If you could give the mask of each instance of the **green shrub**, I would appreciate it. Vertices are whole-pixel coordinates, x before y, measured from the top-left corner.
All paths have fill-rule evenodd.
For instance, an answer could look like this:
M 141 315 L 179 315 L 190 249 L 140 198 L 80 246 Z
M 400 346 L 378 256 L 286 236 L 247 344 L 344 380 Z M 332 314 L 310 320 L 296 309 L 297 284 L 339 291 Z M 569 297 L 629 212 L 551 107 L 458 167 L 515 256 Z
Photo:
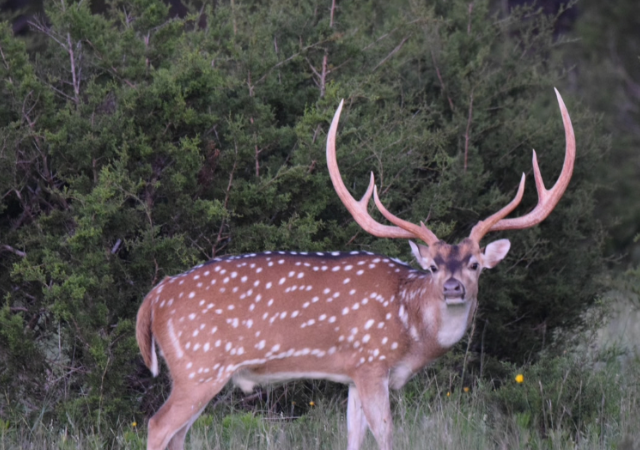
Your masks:
M 614 361 L 607 363 L 597 363 L 581 356 L 576 356 L 544 358 L 539 362 L 520 372 L 524 380 L 521 384 L 515 381 L 516 372 L 512 372 L 512 382 L 506 382 L 489 395 L 489 400 L 497 406 L 504 415 L 515 417 L 519 426 L 537 431 L 544 436 L 561 429 L 571 433 L 579 433 L 587 431 L 589 427 L 597 427 L 619 414 L 619 410 L 622 399 L 626 397 L 630 386 L 633 392 L 637 392 L 637 381 L 621 379 L 619 365 Z
M 413 223 L 426 219 L 443 240 L 455 241 L 467 235 L 472 225 L 501 207 L 513 194 L 522 170 L 530 171 L 531 146 L 539 149 L 541 168 L 549 185 L 562 164 L 562 127 L 551 87 L 562 77 L 562 69 L 547 57 L 553 53 L 552 19 L 530 11 L 518 11 L 498 21 L 486 2 L 434 1 L 429 4 L 378 1 L 341 5 L 332 26 L 327 8 L 312 1 L 220 2 L 181 19 L 167 19 L 167 7 L 159 0 L 137 0 L 123 8 L 115 1 L 105 14 L 92 14 L 87 2 L 47 2 L 47 19 L 33 24 L 40 43 L 30 48 L 4 24 L 0 25 L 0 88 L 1 102 L 0 203 L 0 416 L 44 415 L 48 419 L 102 425 L 155 412 L 170 388 L 166 372 L 155 382 L 142 365 L 133 338 L 133 322 L 141 300 L 155 283 L 216 255 L 277 249 L 336 250 L 366 249 L 410 259 L 407 243 L 376 239 L 361 233 L 333 191 L 324 162 L 325 133 L 339 98 L 346 98 L 338 145 L 342 175 L 356 196 L 362 194 L 373 169 L 386 207 Z M 511 254 L 498 270 L 483 277 L 480 311 L 470 353 L 520 363 L 535 359 L 558 329 L 572 331 L 584 325 L 582 313 L 593 304 L 599 289 L 596 277 L 604 262 L 601 251 L 603 233 L 593 215 L 593 194 L 605 146 L 596 121 L 567 90 L 566 96 L 580 142 L 579 157 L 569 191 L 547 222 L 528 231 L 495 234 L 513 239 Z M 537 201 L 530 187 L 518 212 L 525 212 Z M 476 365 L 481 359 L 475 356 L 462 364 Z M 326 56 L 329 73 L 320 73 Z

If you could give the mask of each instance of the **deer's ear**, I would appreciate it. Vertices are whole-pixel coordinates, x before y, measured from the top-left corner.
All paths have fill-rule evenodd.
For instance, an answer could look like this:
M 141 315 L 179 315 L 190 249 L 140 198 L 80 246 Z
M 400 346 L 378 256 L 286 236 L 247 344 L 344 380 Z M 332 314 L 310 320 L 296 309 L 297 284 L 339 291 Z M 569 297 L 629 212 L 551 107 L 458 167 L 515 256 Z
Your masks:
M 432 263 L 432 259 L 430 253 L 429 247 L 423 245 L 417 244 L 409 240 L 409 243 L 413 254 L 417 261 L 423 269 L 428 270 Z
M 484 250 L 483 255 L 483 263 L 484 267 L 488 268 L 492 268 L 496 266 L 507 254 L 510 248 L 510 241 L 507 239 L 501 239 L 488 244 Z

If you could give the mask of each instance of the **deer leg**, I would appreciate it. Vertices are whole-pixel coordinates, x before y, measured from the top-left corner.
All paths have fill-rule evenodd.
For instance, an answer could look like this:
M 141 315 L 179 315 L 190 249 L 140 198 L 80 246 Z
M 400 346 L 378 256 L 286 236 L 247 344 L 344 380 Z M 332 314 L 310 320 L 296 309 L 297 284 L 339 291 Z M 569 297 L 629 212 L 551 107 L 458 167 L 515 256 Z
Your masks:
M 378 444 L 380 450 L 392 450 L 392 443 L 393 428 L 389 398 L 388 377 L 362 376 L 355 382 L 366 421 Z
M 169 442 L 168 446 L 168 450 L 184 450 L 184 447 L 186 435 L 190 428 L 197 419 L 201 414 L 204 409 L 204 406 L 202 409 L 192 416 L 190 420 L 181 428 L 175 433 Z
M 348 450 L 358 450 L 362 444 L 367 428 L 367 422 L 364 414 L 360 397 L 357 389 L 354 384 L 349 384 L 349 391 L 347 413 L 348 443 Z
M 148 433 L 147 450 L 164 450 L 169 444 L 171 450 L 182 450 L 184 446 L 184 441 L 187 431 L 208 403 L 222 388 L 228 380 L 224 379 L 211 386 L 204 386 L 179 388 L 174 386 L 169 398 L 156 414 L 148 422 Z

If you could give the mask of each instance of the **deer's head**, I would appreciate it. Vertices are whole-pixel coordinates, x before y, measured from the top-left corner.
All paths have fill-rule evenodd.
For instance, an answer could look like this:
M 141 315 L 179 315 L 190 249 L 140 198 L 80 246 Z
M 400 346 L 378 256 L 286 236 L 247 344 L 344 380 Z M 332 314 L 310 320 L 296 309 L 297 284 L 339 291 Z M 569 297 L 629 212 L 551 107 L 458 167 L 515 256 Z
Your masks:
M 543 221 L 552 211 L 562 196 L 568 185 L 572 175 L 575 158 L 575 138 L 568 112 L 560 94 L 556 91 L 565 130 L 566 147 L 563 169 L 555 185 L 549 191 L 545 188 L 539 168 L 535 151 L 533 153 L 533 167 L 538 199 L 538 205 L 526 215 L 512 219 L 505 219 L 518 205 L 523 197 L 526 176 L 523 172 L 517 192 L 513 200 L 499 211 L 474 226 L 468 238 L 456 245 L 451 245 L 442 241 L 422 222 L 418 225 L 405 221 L 390 213 L 381 202 L 378 196 L 372 172 L 367 190 L 360 201 L 356 201 L 348 191 L 343 182 L 337 165 L 335 143 L 338 124 L 343 105 L 342 101 L 333 118 L 327 140 L 327 161 L 330 175 L 336 192 L 357 223 L 366 231 L 378 237 L 414 239 L 425 242 L 427 246 L 410 242 L 412 253 L 422 268 L 431 272 L 436 291 L 447 305 L 455 306 L 477 298 L 478 282 L 479 275 L 484 268 L 493 268 L 507 255 L 511 243 L 506 239 L 497 240 L 481 247 L 480 242 L 488 232 L 529 228 Z M 369 215 L 367 208 L 372 195 L 379 212 L 395 226 L 382 225 Z

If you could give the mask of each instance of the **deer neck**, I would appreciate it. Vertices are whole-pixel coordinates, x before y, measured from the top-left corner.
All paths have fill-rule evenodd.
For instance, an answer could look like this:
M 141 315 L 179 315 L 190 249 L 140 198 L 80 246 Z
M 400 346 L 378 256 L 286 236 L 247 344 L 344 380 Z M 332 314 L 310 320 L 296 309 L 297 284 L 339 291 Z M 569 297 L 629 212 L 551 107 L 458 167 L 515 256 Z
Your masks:
M 443 350 L 447 350 L 457 343 L 464 335 L 466 331 L 470 326 L 477 303 L 476 299 L 469 300 L 462 304 L 452 305 L 448 305 L 444 302 L 439 302 L 437 309 L 439 309 L 439 325 L 435 336 L 436 340 Z
M 432 282 L 432 275 L 427 273 L 420 277 L 405 280 L 400 291 L 400 297 L 401 303 L 408 312 L 407 329 L 417 350 L 431 357 L 443 354 L 461 339 L 470 325 L 478 302 L 474 297 L 461 304 L 448 305 L 441 296 Z M 400 311 L 401 321 L 403 310 L 401 306 Z

